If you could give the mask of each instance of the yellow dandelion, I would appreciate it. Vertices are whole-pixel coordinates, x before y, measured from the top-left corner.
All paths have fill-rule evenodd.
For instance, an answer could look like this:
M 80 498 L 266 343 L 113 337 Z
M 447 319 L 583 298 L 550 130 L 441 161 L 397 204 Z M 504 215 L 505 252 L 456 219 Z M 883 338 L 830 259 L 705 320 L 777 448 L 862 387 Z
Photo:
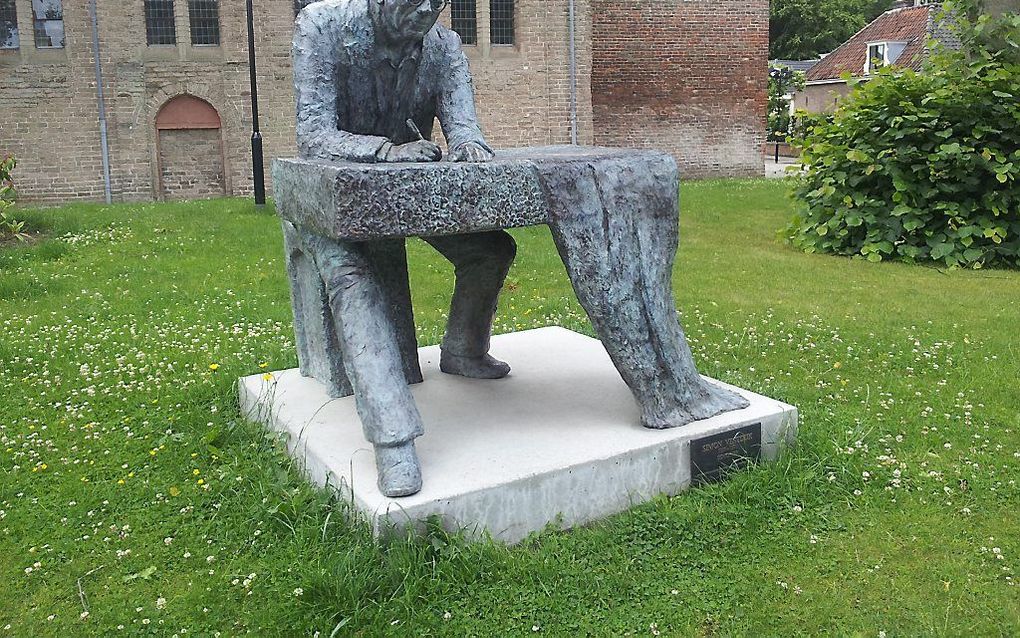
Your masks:
M 274 378 L 273 377 L 272 373 L 267 373 L 263 374 L 262 379 L 267 382 L 272 380 Z
M 198 485 L 202 485 L 205 483 L 204 479 L 198 479 L 197 483 Z
M 833 365 L 834 368 L 837 369 L 841 368 L 842 365 L 841 362 L 835 362 Z
M 212 371 L 214 371 L 218 370 L 219 366 L 219 364 L 213 363 L 209 365 L 209 369 Z
M 193 473 L 194 476 L 196 476 L 200 475 L 200 470 L 198 469 L 194 469 L 192 473 Z
M 117 483 L 119 484 L 117 485 L 123 485 L 125 484 L 125 480 L 123 479 L 119 479 Z
M 176 497 L 180 495 L 181 492 L 179 488 L 175 486 L 171 486 L 169 489 L 169 493 L 172 497 Z
M 265 369 L 267 368 L 269 364 L 265 362 L 259 364 L 259 368 L 261 369 Z

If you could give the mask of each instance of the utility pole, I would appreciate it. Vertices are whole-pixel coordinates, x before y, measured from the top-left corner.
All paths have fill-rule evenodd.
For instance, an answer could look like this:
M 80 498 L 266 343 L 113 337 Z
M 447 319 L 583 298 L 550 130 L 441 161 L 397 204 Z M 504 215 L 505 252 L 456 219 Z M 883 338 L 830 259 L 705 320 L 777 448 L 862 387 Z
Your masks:
M 256 206 L 263 206 L 266 202 L 264 165 L 262 138 L 259 123 L 259 117 L 254 27 L 253 6 L 253 0 L 247 0 L 246 6 L 247 10 L 248 44 L 250 81 L 253 127 L 253 132 L 251 137 L 254 193 Z

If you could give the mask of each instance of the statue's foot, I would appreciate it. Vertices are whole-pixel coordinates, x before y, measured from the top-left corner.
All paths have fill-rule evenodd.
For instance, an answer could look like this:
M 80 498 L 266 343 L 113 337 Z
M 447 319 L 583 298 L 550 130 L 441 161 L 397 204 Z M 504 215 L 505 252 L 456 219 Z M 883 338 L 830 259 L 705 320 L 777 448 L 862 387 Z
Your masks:
M 498 360 L 488 354 L 477 357 L 465 357 L 456 355 L 443 351 L 441 355 L 440 368 L 444 373 L 479 379 L 499 379 L 507 376 L 512 368 L 506 363 Z
M 666 411 L 653 413 L 645 411 L 642 415 L 642 425 L 647 428 L 654 429 L 670 429 L 680 427 L 698 421 L 704 420 L 727 412 L 744 409 L 750 405 L 749 401 L 742 396 L 730 390 L 703 382 L 703 387 L 688 404 L 682 405 Z
M 386 497 L 395 498 L 413 495 L 421 490 L 422 482 L 420 466 L 413 441 L 391 446 L 375 445 L 375 452 L 379 489 Z

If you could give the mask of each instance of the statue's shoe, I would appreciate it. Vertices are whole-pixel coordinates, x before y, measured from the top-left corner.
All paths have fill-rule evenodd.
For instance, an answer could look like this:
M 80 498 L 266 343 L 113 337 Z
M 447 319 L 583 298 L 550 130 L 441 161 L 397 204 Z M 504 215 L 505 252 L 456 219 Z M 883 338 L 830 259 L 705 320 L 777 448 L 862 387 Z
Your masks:
M 440 368 L 444 373 L 478 379 L 499 379 L 507 376 L 512 368 L 506 363 L 498 360 L 488 354 L 477 357 L 465 357 L 456 355 L 443 351 L 441 355 Z
M 421 490 L 422 482 L 420 466 L 413 441 L 390 447 L 375 445 L 375 452 L 379 489 L 386 497 L 395 498 L 413 495 Z

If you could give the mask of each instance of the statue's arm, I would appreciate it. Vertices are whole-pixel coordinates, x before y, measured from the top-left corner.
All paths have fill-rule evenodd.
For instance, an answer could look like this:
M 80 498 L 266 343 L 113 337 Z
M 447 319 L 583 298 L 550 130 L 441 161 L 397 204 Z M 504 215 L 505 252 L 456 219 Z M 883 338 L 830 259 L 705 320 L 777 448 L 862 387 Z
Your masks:
M 345 104 L 345 100 L 338 101 L 337 70 L 337 49 L 330 34 L 329 16 L 309 8 L 302 12 L 297 19 L 293 48 L 293 61 L 296 99 L 297 141 L 300 157 L 336 161 L 376 162 L 384 157 L 391 144 L 385 137 L 355 134 L 338 129 L 338 104 Z
M 475 143 L 491 153 L 491 149 L 486 142 L 478 123 L 471 75 L 467 59 L 462 49 L 459 35 L 449 29 L 442 32 L 445 68 L 438 98 L 437 115 L 451 153 L 468 143 Z

